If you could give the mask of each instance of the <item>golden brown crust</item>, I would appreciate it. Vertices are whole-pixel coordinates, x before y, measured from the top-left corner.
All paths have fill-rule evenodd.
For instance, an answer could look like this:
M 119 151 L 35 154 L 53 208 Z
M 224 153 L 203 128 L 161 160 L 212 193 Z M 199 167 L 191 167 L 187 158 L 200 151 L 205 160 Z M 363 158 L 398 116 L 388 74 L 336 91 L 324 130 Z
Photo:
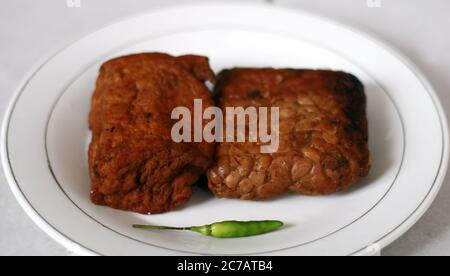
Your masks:
M 359 179 L 367 175 L 370 167 L 368 144 L 368 134 L 366 114 L 366 100 L 362 84 L 355 76 L 341 72 L 282 69 L 241 69 L 224 70 L 219 76 L 216 91 L 219 104 L 222 109 L 230 106 L 280 107 L 280 146 L 278 152 L 271 154 L 260 154 L 260 143 L 221 143 L 216 150 L 216 157 L 217 164 L 208 171 L 209 187 L 218 197 L 260 200 L 271 198 L 287 192 L 311 195 L 330 194 L 346 189 Z
M 171 119 L 171 111 L 178 106 L 184 106 L 193 110 L 194 99 L 203 99 L 203 109 L 213 105 L 212 95 L 203 82 L 207 80 L 214 81 L 214 75 L 209 67 L 207 58 L 198 56 L 173 57 L 165 54 L 151 53 L 127 56 L 111 60 L 102 65 L 97 82 L 97 86 L 92 98 L 92 107 L 89 119 L 89 123 L 93 136 L 89 151 L 90 176 L 92 181 L 91 198 L 94 203 L 120 209 L 146 213 L 158 213 L 168 211 L 186 202 L 191 196 L 193 183 L 202 175 L 211 164 L 214 151 L 214 143 L 174 143 L 171 138 L 171 127 L 176 122 Z

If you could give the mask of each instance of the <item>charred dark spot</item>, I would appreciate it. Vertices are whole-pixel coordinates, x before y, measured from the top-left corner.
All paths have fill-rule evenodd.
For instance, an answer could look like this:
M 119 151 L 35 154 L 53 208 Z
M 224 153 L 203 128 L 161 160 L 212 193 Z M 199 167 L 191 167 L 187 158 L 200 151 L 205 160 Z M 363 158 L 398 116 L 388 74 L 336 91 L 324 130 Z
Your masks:
M 98 165 L 96 164 L 95 163 L 92 167 L 92 171 L 96 177 L 100 177 L 100 174 L 98 169 Z
M 323 166 L 329 169 L 333 170 L 337 170 L 347 165 L 348 162 L 344 157 L 340 156 L 325 155 L 322 159 L 321 162 Z
M 343 157 L 342 157 L 338 159 L 339 163 L 339 167 L 343 167 L 348 165 L 348 163 L 349 163 L 347 159 Z
M 262 98 L 262 94 L 261 91 L 257 90 L 254 90 L 248 93 L 248 98 L 251 99 L 260 99 Z
M 335 157 L 327 155 L 323 157 L 322 158 L 321 162 L 323 166 L 327 168 L 332 170 L 336 170 L 339 166 L 339 162 L 338 161 Z
M 305 133 L 304 134 L 304 138 L 308 143 L 311 142 L 312 138 L 312 132 L 307 132 Z
M 147 120 L 151 120 L 153 116 L 153 113 L 149 112 L 145 112 L 147 113 L 144 113 L 144 115 L 146 119 Z
M 109 132 L 113 133 L 116 129 L 116 127 L 114 126 L 112 127 L 106 128 L 106 131 Z

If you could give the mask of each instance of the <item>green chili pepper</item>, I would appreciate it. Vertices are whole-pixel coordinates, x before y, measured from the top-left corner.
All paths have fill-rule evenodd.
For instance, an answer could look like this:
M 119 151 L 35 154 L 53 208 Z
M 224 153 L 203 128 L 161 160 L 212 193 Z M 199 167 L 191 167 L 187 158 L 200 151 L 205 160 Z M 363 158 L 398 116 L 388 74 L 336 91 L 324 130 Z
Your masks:
M 274 231 L 278 229 L 283 226 L 283 222 L 274 220 L 267 220 L 263 221 L 229 221 L 217 222 L 212 224 L 200 226 L 182 227 L 157 226 L 151 225 L 133 225 L 134 228 L 145 229 L 149 230 L 153 229 L 160 230 L 184 230 L 196 232 L 200 233 L 204 235 L 219 238 L 234 238 L 251 236 L 264 234 L 270 232 Z

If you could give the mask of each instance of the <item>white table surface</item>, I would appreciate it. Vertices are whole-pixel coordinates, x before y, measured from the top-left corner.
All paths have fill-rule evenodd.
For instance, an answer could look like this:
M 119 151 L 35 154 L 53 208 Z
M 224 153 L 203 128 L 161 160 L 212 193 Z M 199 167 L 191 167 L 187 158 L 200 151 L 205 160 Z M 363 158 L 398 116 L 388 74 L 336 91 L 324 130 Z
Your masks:
M 190 0 L 81 0 L 81 8 L 68 8 L 65 0 L 0 0 L 0 112 L 2 116 L 14 90 L 32 65 L 48 52 L 59 48 L 90 32 L 117 20 L 145 10 L 178 3 L 199 2 Z M 411 58 L 423 71 L 435 87 L 447 112 L 450 112 L 450 37 L 448 31 L 450 24 L 450 1 L 445 0 L 281 0 L 267 1 L 275 4 L 304 10 L 328 17 L 374 34 L 399 49 Z M 70 255 L 68 251 L 52 240 L 30 220 L 13 197 L 2 172 L 0 172 L 0 255 Z M 450 178 L 447 177 L 443 187 L 432 207 L 412 229 L 382 252 L 383 255 L 450 255 Z M 375 3 L 380 1 L 381 7 L 369 8 L 367 1 Z M 262 2 L 265 0 L 239 0 L 244 1 Z

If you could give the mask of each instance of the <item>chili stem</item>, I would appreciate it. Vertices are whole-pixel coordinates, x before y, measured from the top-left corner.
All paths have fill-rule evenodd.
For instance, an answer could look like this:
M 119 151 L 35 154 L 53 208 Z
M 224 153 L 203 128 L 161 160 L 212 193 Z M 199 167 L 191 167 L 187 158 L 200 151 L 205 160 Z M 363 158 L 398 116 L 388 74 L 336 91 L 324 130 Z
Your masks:
M 134 226 L 133 224 L 133 228 L 151 230 L 177 230 L 182 231 L 187 230 L 191 230 L 191 227 L 172 227 L 166 226 L 148 225 L 139 225 L 135 224 Z

